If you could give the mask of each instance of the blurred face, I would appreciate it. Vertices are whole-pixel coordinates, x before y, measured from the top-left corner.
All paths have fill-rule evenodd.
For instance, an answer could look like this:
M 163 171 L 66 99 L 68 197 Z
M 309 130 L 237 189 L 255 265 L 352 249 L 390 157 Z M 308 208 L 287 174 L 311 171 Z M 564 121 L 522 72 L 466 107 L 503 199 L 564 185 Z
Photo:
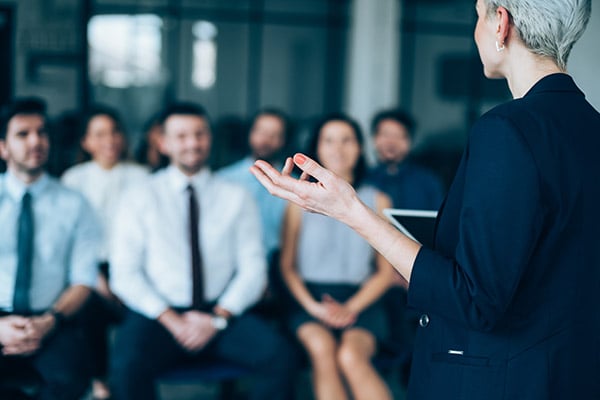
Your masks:
M 357 140 L 352 126 L 345 122 L 341 121 L 332 121 L 327 123 L 321 128 L 317 148 L 317 156 L 324 167 L 332 171 L 338 175 L 347 179 L 352 179 L 353 170 L 359 158 L 361 151 L 361 147 Z
M 171 164 L 176 166 L 185 174 L 190 176 L 200 171 L 207 161 L 210 153 L 211 141 L 211 132 L 208 122 L 205 118 L 195 115 L 179 114 L 175 114 L 168 117 L 164 124 L 164 132 L 162 137 L 161 150 L 171 159 Z
M 97 115 L 92 118 L 88 124 L 85 136 L 81 144 L 84 150 L 90 154 L 94 161 L 95 161 L 104 168 L 109 169 L 118 163 L 125 148 L 125 140 L 123 134 L 118 128 L 114 120 L 107 115 Z
M 256 159 L 261 159 L 269 161 L 276 157 L 277 153 L 281 150 L 284 145 L 284 124 L 282 120 L 276 116 L 270 115 L 262 115 L 256 119 L 249 136 L 249 144 L 253 154 Z
M 19 178 L 27 182 L 30 182 L 42 174 L 44 166 L 48 160 L 49 146 L 49 140 L 45 125 L 45 120 L 43 116 L 35 114 L 18 114 L 9 120 L 6 136 L 4 140 L 0 140 L 0 153 L 2 157 L 7 163 L 7 168 Z
M 474 37 L 479 53 L 480 58 L 484 68 L 484 75 L 488 78 L 502 78 L 503 76 L 499 69 L 499 64 L 502 59 L 501 53 L 496 50 L 498 23 L 495 18 L 489 18 L 487 15 L 487 9 L 484 0 L 478 0 L 476 4 L 476 9 L 478 18 L 474 33 Z
M 374 139 L 374 145 L 379 157 L 380 161 L 384 163 L 398 163 L 404 160 L 410 151 L 412 144 L 410 136 L 405 126 L 397 121 L 390 119 L 384 119 L 378 124 L 376 133 Z

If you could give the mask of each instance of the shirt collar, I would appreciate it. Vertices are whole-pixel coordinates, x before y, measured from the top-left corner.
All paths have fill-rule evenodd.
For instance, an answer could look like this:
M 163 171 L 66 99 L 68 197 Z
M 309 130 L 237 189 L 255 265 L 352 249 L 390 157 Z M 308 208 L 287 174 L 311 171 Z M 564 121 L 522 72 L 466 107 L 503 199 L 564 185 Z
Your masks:
M 5 175 L 5 182 L 6 192 L 16 201 L 20 201 L 27 190 L 34 198 L 40 195 L 40 194 L 47 186 L 50 180 L 47 174 L 43 173 L 40 177 L 30 184 L 26 184 L 20 180 L 9 171 L 7 171 Z
M 169 180 L 174 190 L 178 192 L 184 192 L 190 183 L 198 193 L 207 185 L 211 175 L 210 169 L 207 167 L 202 168 L 199 172 L 192 176 L 187 176 L 176 167 L 172 165 L 169 165 L 166 170 Z

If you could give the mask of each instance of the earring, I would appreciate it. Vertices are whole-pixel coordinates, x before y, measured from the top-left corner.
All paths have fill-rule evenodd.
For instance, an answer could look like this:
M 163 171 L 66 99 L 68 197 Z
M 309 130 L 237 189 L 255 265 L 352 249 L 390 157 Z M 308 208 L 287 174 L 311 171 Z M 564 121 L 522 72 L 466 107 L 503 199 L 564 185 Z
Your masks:
M 495 42 L 497 52 L 501 52 L 505 50 L 505 46 L 503 42 L 501 45 L 500 45 L 498 41 Z

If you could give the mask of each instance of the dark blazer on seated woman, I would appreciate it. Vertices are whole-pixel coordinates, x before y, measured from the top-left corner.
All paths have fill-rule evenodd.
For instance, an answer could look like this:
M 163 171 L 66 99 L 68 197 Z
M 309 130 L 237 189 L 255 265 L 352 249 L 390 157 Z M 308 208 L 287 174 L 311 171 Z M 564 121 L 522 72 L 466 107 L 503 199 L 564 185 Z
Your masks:
M 497 107 L 485 114 L 474 127 L 454 181 L 438 217 L 435 250 L 422 248 L 418 254 L 411 278 L 408 302 L 422 313 L 416 341 L 409 393 L 412 399 L 600 399 L 599 373 L 600 242 L 600 117 L 567 74 L 548 75 L 534 85 L 524 97 Z

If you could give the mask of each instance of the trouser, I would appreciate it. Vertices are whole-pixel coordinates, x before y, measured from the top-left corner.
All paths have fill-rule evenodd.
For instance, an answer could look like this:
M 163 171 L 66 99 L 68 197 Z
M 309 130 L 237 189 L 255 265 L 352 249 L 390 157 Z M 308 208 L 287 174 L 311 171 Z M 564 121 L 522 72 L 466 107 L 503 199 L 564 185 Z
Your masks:
M 296 352 L 291 343 L 266 322 L 256 316 L 248 313 L 232 320 L 227 329 L 216 336 L 203 350 L 193 355 L 184 350 L 158 321 L 149 319 L 130 310 L 117 330 L 114 351 L 111 357 L 111 383 L 114 398 L 118 400 L 149 400 L 156 399 L 155 379 L 163 372 L 171 368 L 195 361 L 215 359 L 229 361 L 248 368 L 254 373 L 254 384 L 251 391 L 250 399 L 265 400 L 289 399 L 297 367 Z
M 62 325 L 46 339 L 40 350 L 31 356 L 3 356 L 0 352 L 0 386 L 10 386 L 12 381 L 35 380 L 39 387 L 35 398 L 41 400 L 78 400 L 84 395 L 89 385 L 92 373 L 89 364 L 89 347 L 80 324 L 72 320 Z

